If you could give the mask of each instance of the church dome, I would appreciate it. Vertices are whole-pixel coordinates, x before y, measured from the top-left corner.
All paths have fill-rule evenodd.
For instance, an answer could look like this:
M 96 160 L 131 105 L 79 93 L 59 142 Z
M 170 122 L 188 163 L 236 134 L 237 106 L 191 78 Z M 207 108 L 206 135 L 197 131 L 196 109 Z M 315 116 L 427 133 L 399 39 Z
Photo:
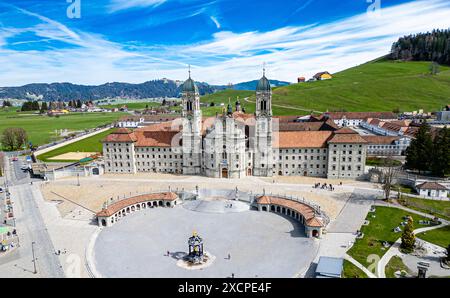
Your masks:
M 182 91 L 185 92 L 198 92 L 198 89 L 194 81 L 189 77 L 184 83 L 182 87 Z
M 271 88 L 269 80 L 264 75 L 259 81 L 257 85 L 256 91 L 271 91 Z

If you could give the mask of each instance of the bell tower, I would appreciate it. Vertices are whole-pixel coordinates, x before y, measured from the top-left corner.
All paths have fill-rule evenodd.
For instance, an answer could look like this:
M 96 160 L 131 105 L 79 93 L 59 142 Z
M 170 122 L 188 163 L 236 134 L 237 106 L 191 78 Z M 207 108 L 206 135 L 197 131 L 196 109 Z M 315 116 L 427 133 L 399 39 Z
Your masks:
M 202 117 L 200 106 L 200 98 L 197 86 L 191 76 L 191 71 L 189 65 L 189 78 L 184 83 L 182 87 L 182 102 L 183 108 L 182 112 L 183 124 L 182 145 L 183 153 L 183 174 L 197 175 L 201 174 L 202 139 L 201 129 Z
M 255 117 L 256 122 L 254 144 L 254 164 L 253 175 L 258 176 L 273 176 L 273 165 L 272 134 L 273 127 L 272 120 L 272 92 L 269 80 L 265 77 L 265 65 L 263 71 L 263 76 L 258 82 L 256 90 L 256 108 Z

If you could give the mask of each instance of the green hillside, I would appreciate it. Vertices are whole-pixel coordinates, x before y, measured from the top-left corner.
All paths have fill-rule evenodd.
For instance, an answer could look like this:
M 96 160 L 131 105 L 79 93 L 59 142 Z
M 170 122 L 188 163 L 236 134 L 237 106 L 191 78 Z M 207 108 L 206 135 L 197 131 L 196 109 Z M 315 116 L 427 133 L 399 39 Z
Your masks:
M 333 80 L 310 82 L 275 88 L 273 92 L 274 115 L 289 115 L 304 114 L 308 111 L 314 110 L 319 112 L 344 110 L 349 111 L 391 111 L 397 108 L 401 111 L 411 111 L 421 109 L 428 111 L 435 111 L 450 103 L 450 67 L 440 66 L 440 73 L 434 76 L 430 75 L 430 62 L 404 62 L 380 60 L 361 65 L 335 74 Z M 242 98 L 250 96 L 248 101 L 254 101 L 254 92 L 227 90 L 201 98 L 205 102 L 223 102 L 225 98 L 231 97 L 233 102 L 238 95 Z M 243 102 L 250 113 L 254 110 L 254 105 L 247 102 Z

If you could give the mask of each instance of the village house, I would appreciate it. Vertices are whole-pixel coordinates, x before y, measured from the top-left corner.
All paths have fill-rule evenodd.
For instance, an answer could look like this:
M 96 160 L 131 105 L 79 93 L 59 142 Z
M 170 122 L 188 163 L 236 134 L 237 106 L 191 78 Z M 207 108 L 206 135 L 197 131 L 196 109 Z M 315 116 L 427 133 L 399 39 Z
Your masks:
M 444 199 L 448 198 L 448 189 L 444 186 L 441 184 L 434 182 L 425 182 L 416 186 L 416 189 L 420 196 L 428 197 L 429 198 L 437 198 Z
M 313 79 L 318 81 L 322 80 L 326 80 L 334 78 L 333 77 L 329 72 L 325 71 L 326 72 L 320 72 L 314 75 L 313 78 Z
M 384 121 L 392 121 L 397 120 L 397 114 L 390 112 L 326 112 L 321 116 L 332 120 L 340 127 L 351 126 L 359 126 L 365 119 L 369 118 L 373 118 L 380 119 Z

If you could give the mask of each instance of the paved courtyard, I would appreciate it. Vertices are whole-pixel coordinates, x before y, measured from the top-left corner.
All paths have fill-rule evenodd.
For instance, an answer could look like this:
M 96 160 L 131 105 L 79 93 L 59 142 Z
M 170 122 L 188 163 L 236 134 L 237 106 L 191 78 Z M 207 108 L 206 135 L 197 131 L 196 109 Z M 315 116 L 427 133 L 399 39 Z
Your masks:
M 233 272 L 236 277 L 292 277 L 306 270 L 318 252 L 319 240 L 306 238 L 301 225 L 291 219 L 272 213 L 247 210 L 246 211 L 221 213 L 213 212 L 204 212 L 205 208 L 195 209 L 178 206 L 174 208 L 157 208 L 134 213 L 114 225 L 101 231 L 93 247 L 95 270 L 105 277 L 184 277 L 188 278 L 207 277 L 230 277 Z M 201 270 L 188 270 L 178 267 L 176 254 L 188 251 L 187 240 L 194 230 L 205 240 L 205 250 L 217 258 L 212 265 Z M 167 251 L 173 252 L 171 257 L 165 256 Z M 213 208 L 217 210 L 216 201 Z M 226 258 L 231 254 L 231 259 Z

